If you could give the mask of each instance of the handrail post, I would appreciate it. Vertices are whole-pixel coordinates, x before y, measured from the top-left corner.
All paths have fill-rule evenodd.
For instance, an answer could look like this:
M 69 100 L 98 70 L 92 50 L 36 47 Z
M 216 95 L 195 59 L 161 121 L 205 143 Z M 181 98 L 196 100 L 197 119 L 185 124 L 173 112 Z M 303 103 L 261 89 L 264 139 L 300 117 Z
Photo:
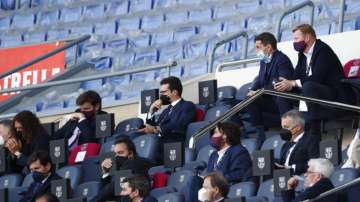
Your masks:
M 338 32 L 343 32 L 344 19 L 345 7 L 345 0 L 340 0 L 340 8 L 339 19 Z
M 215 53 L 218 48 L 222 45 L 228 42 L 240 37 L 244 37 L 246 41 L 242 44 L 245 46 L 243 51 L 243 57 L 245 58 L 247 57 L 248 45 L 248 35 L 246 31 L 241 31 L 239 32 L 238 32 L 217 42 L 213 48 L 209 56 L 208 63 L 209 63 L 208 65 L 207 72 L 213 72 L 214 68 L 213 69 L 215 58 Z
M 314 21 L 314 13 L 315 7 L 314 3 L 310 0 L 309 0 L 307 1 L 306 1 L 294 6 L 283 12 L 279 19 L 277 23 L 276 30 L 276 35 L 279 42 L 281 41 L 281 24 L 283 20 L 286 16 L 290 14 L 307 6 L 310 6 L 311 8 L 310 21 L 310 25 L 313 25 Z

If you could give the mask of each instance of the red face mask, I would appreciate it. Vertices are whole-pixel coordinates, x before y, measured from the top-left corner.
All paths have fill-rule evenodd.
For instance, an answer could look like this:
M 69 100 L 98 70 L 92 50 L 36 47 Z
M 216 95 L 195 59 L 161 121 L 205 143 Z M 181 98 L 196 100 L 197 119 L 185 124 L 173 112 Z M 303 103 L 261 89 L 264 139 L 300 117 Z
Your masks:
M 218 137 L 211 137 L 211 143 L 210 143 L 212 147 L 213 147 L 217 150 L 220 150 L 223 145 L 223 141 L 224 143 L 222 136 Z

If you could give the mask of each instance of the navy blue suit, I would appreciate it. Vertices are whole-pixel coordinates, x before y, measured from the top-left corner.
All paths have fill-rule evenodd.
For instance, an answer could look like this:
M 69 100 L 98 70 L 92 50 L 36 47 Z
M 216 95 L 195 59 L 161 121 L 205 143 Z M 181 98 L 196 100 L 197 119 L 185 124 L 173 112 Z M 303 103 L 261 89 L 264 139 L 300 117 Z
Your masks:
M 214 151 L 211 155 L 208 162 L 207 169 L 208 172 L 217 171 L 221 172 L 227 180 L 229 182 L 235 182 L 246 181 L 251 175 L 251 159 L 249 154 L 246 148 L 241 145 L 233 145 L 235 146 L 230 146 L 221 159 L 219 163 L 217 163 L 218 155 L 217 151 Z
M 323 178 L 320 180 L 311 187 L 307 188 L 302 192 L 295 196 L 295 192 L 294 189 L 283 191 L 282 191 L 281 195 L 284 202 L 297 202 L 304 201 L 308 199 L 312 199 L 329 190 L 335 187 L 333 185 L 331 182 L 328 178 Z M 332 195 L 328 196 L 316 201 L 323 202 L 336 202 L 338 201 L 338 197 L 337 193 Z
M 273 81 L 282 77 L 287 79 L 291 79 L 294 71 L 293 65 L 288 57 L 280 51 L 276 50 L 273 54 L 270 63 L 260 62 L 260 68 L 258 76 L 255 80 L 251 90 L 256 90 L 264 88 L 267 89 L 273 89 Z M 249 113 L 250 113 L 251 121 L 254 126 L 260 126 L 264 125 L 264 116 L 263 111 L 271 114 L 276 116 L 272 117 L 270 119 L 276 119 L 276 123 L 277 125 L 280 119 L 280 115 L 292 109 L 293 105 L 292 101 L 283 98 L 272 96 L 262 96 L 246 108 Z
M 161 129 L 162 140 L 165 142 L 185 141 L 185 135 L 187 127 L 190 123 L 195 121 L 196 115 L 196 107 L 192 102 L 181 99 L 171 110 L 170 107 L 171 105 L 163 111 L 160 115 L 158 119 L 157 124 Z

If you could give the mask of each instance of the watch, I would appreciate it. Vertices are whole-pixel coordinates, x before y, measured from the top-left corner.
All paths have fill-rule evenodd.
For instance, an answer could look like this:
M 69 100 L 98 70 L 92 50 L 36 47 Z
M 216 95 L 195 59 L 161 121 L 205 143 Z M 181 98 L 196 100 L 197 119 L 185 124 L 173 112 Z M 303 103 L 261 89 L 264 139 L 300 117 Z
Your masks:
M 13 154 L 19 159 L 20 158 L 22 154 L 18 151 L 17 151 Z

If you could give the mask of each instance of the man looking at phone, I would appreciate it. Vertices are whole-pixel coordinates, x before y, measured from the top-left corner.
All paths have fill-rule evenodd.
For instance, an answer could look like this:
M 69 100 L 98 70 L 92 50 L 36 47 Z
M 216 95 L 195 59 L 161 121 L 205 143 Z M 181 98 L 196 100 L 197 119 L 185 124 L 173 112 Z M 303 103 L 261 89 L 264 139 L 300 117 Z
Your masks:
M 256 91 L 263 88 L 273 90 L 274 88 L 274 84 L 284 79 L 291 78 L 293 73 L 294 69 L 290 60 L 286 55 L 277 49 L 277 41 L 274 35 L 268 32 L 265 32 L 255 37 L 255 46 L 257 55 L 261 60 L 259 73 L 247 95 L 249 97 L 254 95 Z M 257 140 L 260 146 L 265 139 L 264 126 L 264 118 L 266 115 L 270 115 L 271 119 L 265 121 L 268 123 L 272 120 L 276 120 L 275 124 L 273 123 L 268 126 L 280 125 L 280 118 L 282 114 L 292 109 L 292 102 L 281 97 L 269 96 L 262 96 L 250 105 L 247 110 L 250 115 L 252 124 L 256 127 L 257 136 Z M 266 114 L 264 117 L 264 111 Z
M 95 130 L 96 123 L 95 122 L 95 116 L 98 114 L 105 114 L 107 113 L 101 110 L 101 96 L 96 92 L 90 90 L 83 93 L 76 99 L 76 104 L 80 107 L 75 111 L 76 112 L 66 116 L 67 121 L 64 126 L 61 127 L 54 135 L 54 139 L 60 139 L 65 138 L 68 140 L 68 144 L 69 150 L 76 146 L 87 143 L 96 143 Z
M 185 141 L 185 134 L 187 127 L 191 122 L 195 121 L 196 109 L 195 105 L 191 101 L 186 101 L 181 97 L 183 88 L 180 79 L 176 77 L 171 76 L 162 80 L 160 83 L 160 99 L 156 100 L 150 107 L 150 113 L 152 114 L 161 109 L 164 108 L 157 120 L 153 117 L 149 120 L 147 120 L 147 123 L 151 122 L 152 124 L 146 124 L 146 126 L 138 131 L 149 134 L 159 134 L 163 142 L 170 142 Z M 164 105 L 168 106 L 165 108 Z

